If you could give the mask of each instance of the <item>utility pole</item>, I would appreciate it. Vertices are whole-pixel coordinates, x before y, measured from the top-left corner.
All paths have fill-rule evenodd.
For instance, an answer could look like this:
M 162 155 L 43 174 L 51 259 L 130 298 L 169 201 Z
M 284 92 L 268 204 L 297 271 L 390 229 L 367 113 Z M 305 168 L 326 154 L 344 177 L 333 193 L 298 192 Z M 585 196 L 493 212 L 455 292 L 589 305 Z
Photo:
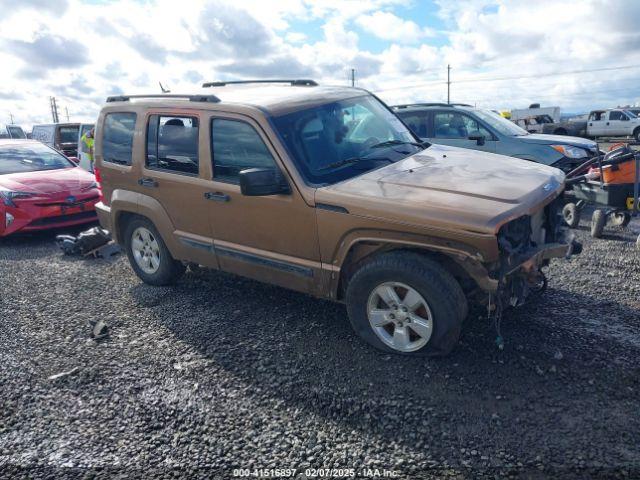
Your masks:
M 58 110 L 56 100 L 56 98 L 52 96 L 51 98 L 50 96 L 50 103 L 52 118 L 53 123 L 59 123 Z
M 68 109 L 65 105 L 65 113 L 67 121 L 68 124 L 70 122 Z
M 451 83 L 450 78 L 450 72 L 451 68 L 449 64 L 447 66 L 447 104 L 450 104 L 450 87 Z
M 351 70 L 351 86 L 354 87 L 355 85 L 355 70 L 353 67 Z

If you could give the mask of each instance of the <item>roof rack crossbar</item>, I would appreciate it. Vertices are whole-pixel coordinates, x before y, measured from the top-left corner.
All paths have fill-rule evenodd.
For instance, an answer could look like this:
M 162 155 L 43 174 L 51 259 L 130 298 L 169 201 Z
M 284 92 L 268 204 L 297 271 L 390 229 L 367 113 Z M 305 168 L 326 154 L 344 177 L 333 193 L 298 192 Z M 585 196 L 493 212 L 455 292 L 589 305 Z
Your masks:
M 203 83 L 202 88 L 215 87 L 222 87 L 227 85 L 238 84 L 255 84 L 278 83 L 286 83 L 292 86 L 319 86 L 314 80 L 308 79 L 260 79 L 256 80 L 249 80 L 227 81 L 219 81 L 209 82 Z
M 412 107 L 418 107 L 435 106 L 440 107 L 461 106 L 470 106 L 470 105 L 455 103 L 449 103 L 451 104 L 446 103 L 432 102 L 431 103 L 427 102 L 428 103 L 416 103 L 408 104 L 394 105 L 392 108 L 402 109 Z
M 164 94 L 151 94 L 149 95 L 127 95 L 109 96 L 106 101 L 107 103 L 116 102 L 123 102 L 138 98 L 142 99 L 147 98 L 166 98 L 187 99 L 192 102 L 204 102 L 219 103 L 220 99 L 214 95 L 196 95 Z

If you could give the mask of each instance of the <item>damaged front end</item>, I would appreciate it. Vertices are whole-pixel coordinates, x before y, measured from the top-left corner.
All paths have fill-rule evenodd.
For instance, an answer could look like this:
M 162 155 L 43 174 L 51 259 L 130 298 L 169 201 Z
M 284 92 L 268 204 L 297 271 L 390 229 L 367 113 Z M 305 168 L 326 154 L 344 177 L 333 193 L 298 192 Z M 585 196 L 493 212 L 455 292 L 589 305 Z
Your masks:
M 535 292 L 539 289 L 542 274 L 541 269 L 549 264 L 551 258 L 569 257 L 580 252 L 582 246 L 572 237 L 566 238 L 567 229 L 562 226 L 562 218 L 561 213 L 562 201 L 559 197 L 534 214 L 522 216 L 503 225 L 500 229 L 497 237 L 500 253 L 500 260 L 491 273 L 492 277 L 498 280 L 498 291 L 496 295 L 507 301 L 510 306 L 521 306 L 526 300 L 530 293 Z
M 567 258 L 581 252 L 582 245 L 574 239 L 573 235 L 566 236 L 568 230 L 563 227 L 561 212 L 563 204 L 562 198 L 558 197 L 542 209 L 531 215 L 524 215 L 505 224 L 500 228 L 497 237 L 500 254 L 500 260 L 493 265 L 489 272 L 492 279 L 497 280 L 497 289 L 489 294 L 488 305 L 489 315 L 495 318 L 499 336 L 499 320 L 503 309 L 508 306 L 516 307 L 522 305 L 533 296 L 539 295 L 546 289 L 547 281 L 542 268 L 548 265 L 552 258 Z

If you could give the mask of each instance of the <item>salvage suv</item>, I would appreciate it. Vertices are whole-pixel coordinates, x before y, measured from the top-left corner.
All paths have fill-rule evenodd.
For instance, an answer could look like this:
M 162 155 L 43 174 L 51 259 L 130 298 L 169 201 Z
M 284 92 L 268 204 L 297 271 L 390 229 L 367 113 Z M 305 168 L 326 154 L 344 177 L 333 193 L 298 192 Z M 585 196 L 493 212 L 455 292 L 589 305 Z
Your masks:
M 176 281 L 190 264 L 219 269 L 346 304 L 352 326 L 365 341 L 384 351 L 408 354 L 446 354 L 456 345 L 470 300 L 481 301 L 498 318 L 503 307 L 522 304 L 528 295 L 539 290 L 545 281 L 540 269 L 552 258 L 570 255 L 574 243 L 562 241 L 558 212 L 565 179 L 560 170 L 503 156 L 421 142 L 385 104 L 363 89 L 319 86 L 308 79 L 254 86 L 249 82 L 208 83 L 205 95 L 110 96 L 98 117 L 94 165 L 103 196 L 96 209 L 101 223 L 125 249 L 133 270 L 146 284 L 166 285 Z

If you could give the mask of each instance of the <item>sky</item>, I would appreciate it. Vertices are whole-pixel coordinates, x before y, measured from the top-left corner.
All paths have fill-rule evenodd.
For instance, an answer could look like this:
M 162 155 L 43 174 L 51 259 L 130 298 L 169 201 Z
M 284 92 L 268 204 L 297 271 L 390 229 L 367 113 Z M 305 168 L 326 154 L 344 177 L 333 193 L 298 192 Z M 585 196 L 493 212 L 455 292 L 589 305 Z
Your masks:
M 447 101 L 447 65 L 451 65 L 451 101 L 496 109 L 523 108 L 534 102 L 546 106 L 560 106 L 566 113 L 640 103 L 640 0 L 459 0 L 17 0 L 0 0 L 0 124 L 13 120 L 25 126 L 51 121 L 49 97 L 56 96 L 61 120 L 92 122 L 108 94 L 160 93 L 159 81 L 174 93 L 201 92 L 202 81 L 261 78 L 311 78 L 323 84 L 350 85 L 351 69 L 355 69 L 356 86 L 372 91 L 389 104 L 426 101 Z

